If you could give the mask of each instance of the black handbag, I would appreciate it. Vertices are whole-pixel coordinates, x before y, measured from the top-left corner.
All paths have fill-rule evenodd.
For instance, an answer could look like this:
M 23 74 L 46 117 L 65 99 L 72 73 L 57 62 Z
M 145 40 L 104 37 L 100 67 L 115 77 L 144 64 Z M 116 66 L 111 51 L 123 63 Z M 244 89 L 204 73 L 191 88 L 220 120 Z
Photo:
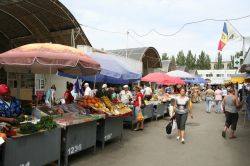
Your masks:
M 146 105 L 144 100 L 141 100 L 141 109 L 144 109 Z
M 170 121 L 166 127 L 166 132 L 167 134 L 171 134 L 172 131 L 173 121 Z

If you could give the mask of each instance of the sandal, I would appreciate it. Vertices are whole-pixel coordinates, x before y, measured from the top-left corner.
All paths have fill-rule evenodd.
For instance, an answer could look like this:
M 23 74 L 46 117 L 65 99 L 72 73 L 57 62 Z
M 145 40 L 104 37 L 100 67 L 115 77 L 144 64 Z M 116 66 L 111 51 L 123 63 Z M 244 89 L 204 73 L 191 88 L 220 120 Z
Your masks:
M 140 129 L 137 128 L 133 129 L 133 131 L 140 131 L 138 130 Z
M 229 139 L 234 139 L 238 137 L 235 136 L 230 136 Z

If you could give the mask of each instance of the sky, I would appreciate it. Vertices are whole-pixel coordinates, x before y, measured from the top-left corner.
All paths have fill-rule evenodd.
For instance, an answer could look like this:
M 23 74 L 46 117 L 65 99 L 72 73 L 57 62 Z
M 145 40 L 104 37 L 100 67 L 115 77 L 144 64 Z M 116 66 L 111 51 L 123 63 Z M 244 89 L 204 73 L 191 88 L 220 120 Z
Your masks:
M 189 49 L 194 54 L 198 54 L 203 50 L 211 56 L 211 60 L 214 61 L 218 53 L 217 49 L 219 40 L 221 36 L 223 26 L 223 22 L 208 21 L 187 26 L 179 33 L 174 36 L 167 37 L 158 35 L 154 32 L 144 37 L 137 36 L 134 31 L 140 35 L 144 34 L 153 29 L 163 34 L 171 34 L 177 31 L 184 24 L 188 22 L 197 21 L 205 19 L 229 19 L 242 17 L 250 14 L 249 8 L 250 4 L 250 0 L 162 0 L 60 0 L 71 12 L 75 17 L 79 23 L 83 25 L 82 28 L 91 43 L 93 47 L 101 49 L 110 50 L 143 47 L 155 47 L 160 55 L 165 52 L 169 55 L 176 55 L 181 49 L 186 54 Z M 229 41 L 223 49 L 222 54 L 224 60 L 229 60 L 231 55 L 238 51 L 241 51 L 243 46 L 242 41 Z M 250 36 L 250 17 L 245 19 L 230 21 L 233 26 L 245 37 Z M 245 48 L 247 50 L 250 45 L 247 41 Z M 129 35 L 126 34 L 129 30 Z M 120 32 L 118 33 L 111 33 L 113 32 Z

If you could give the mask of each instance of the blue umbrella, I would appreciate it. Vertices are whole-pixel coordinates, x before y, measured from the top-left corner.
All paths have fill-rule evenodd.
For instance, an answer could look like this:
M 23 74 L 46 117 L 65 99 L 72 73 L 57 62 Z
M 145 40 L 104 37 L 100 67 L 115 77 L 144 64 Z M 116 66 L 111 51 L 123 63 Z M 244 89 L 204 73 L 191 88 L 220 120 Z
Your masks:
M 194 79 L 192 78 L 180 78 L 186 83 L 188 83 L 192 84 L 196 83 Z
M 194 82 L 197 83 L 204 83 L 205 85 L 206 81 L 204 78 L 198 76 L 194 78 Z
M 86 81 L 95 82 L 102 82 L 114 84 L 126 84 L 137 81 L 141 78 L 141 74 L 137 72 L 133 71 L 129 65 L 125 62 L 121 60 L 117 57 L 113 55 L 109 54 L 97 53 L 90 53 L 89 56 L 96 61 L 101 65 L 101 73 L 93 76 L 78 76 L 78 78 Z M 77 76 L 71 75 L 66 74 L 58 71 L 58 75 L 73 78 L 77 78 Z

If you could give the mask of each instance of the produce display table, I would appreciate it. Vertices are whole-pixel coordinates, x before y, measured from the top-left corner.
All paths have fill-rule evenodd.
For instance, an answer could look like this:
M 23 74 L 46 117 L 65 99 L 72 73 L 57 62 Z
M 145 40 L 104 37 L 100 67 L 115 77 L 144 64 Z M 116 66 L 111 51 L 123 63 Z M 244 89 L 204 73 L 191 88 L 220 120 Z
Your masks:
M 63 115 L 63 117 L 55 118 L 55 122 L 57 122 L 62 128 L 62 138 L 61 151 L 64 158 L 64 165 L 68 166 L 68 156 L 72 155 L 83 150 L 93 147 L 93 151 L 95 152 L 96 146 L 96 140 L 97 124 L 97 120 L 101 118 L 101 116 L 97 115 L 81 115 L 78 113 L 68 113 Z
M 99 123 L 97 127 L 97 133 L 96 140 L 101 142 L 102 144 L 102 148 L 104 148 L 105 144 L 105 142 L 118 137 L 122 138 L 123 125 L 123 121 L 124 117 L 116 116 L 112 117 L 106 117 L 108 118 L 98 120 Z
M 4 144 L 3 147 L 3 166 L 39 166 L 44 165 L 57 160 L 58 161 L 58 165 L 60 165 L 61 134 L 61 130 L 60 128 L 56 128 L 49 131 L 45 131 L 39 132 L 29 135 L 20 136 L 12 138 L 8 138 Z
M 159 117 L 164 117 L 164 112 L 166 108 L 165 104 L 163 103 L 156 105 L 155 108 L 154 112 L 154 116 L 156 119 L 157 121 Z

